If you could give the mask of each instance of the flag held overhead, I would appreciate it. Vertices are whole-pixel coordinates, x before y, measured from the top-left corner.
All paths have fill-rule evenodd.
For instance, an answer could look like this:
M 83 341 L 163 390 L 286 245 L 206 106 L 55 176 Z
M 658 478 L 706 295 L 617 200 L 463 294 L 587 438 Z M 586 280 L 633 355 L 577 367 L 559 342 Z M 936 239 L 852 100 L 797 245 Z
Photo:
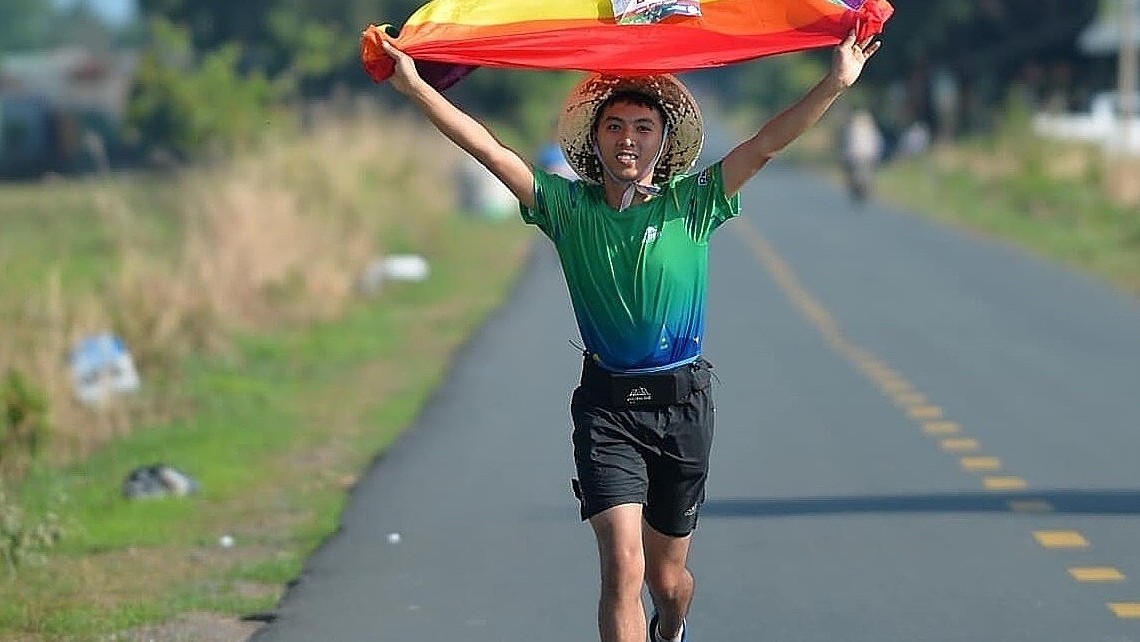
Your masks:
M 397 34 L 390 25 L 369 26 L 361 36 L 361 62 L 373 81 L 382 82 L 394 72 L 393 60 L 382 51 L 381 42 L 386 39 L 416 60 L 424 78 L 442 90 L 478 66 L 592 71 L 618 75 L 642 75 L 679 72 L 722 66 L 766 56 L 836 45 L 857 25 L 860 41 L 880 32 L 894 10 L 887 0 L 603 0 L 559 0 L 555 2 L 525 2 L 518 0 L 432 0 L 415 12 Z

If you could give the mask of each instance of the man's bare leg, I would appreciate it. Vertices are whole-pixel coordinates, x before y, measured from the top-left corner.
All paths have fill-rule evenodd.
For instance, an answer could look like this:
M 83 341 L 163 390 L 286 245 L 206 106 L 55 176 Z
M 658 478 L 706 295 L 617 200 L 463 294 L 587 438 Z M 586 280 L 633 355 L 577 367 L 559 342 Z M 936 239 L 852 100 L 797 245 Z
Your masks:
M 598 619 L 601 642 L 645 642 L 647 635 L 645 615 L 641 595 L 645 574 L 645 558 L 642 548 L 642 506 L 638 504 L 624 504 L 606 510 L 589 519 L 597 540 L 601 570 L 601 592 L 599 602 Z
M 687 558 L 691 542 L 691 534 L 684 537 L 674 537 L 661 534 L 645 523 L 643 531 L 643 541 L 646 571 L 645 578 L 659 617 L 659 635 L 665 639 L 674 639 L 678 637 L 692 600 L 695 584 L 693 576 L 687 567 Z

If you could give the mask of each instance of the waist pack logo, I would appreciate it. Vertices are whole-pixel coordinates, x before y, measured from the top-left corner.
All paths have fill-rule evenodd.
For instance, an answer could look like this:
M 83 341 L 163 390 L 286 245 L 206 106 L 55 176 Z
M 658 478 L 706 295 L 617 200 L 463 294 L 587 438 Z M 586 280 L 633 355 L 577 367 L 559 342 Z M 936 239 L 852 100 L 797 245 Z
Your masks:
M 635 403 L 644 403 L 653 401 L 653 396 L 646 387 L 636 387 L 630 390 L 626 398 L 626 403 L 632 404 Z

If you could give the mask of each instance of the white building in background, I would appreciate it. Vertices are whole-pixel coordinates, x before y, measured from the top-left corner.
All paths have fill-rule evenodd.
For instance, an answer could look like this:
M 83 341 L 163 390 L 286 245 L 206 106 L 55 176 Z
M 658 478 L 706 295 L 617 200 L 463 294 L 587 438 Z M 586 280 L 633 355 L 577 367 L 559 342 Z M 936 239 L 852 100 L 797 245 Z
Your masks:
M 1140 81 L 1137 77 L 1140 72 L 1137 53 L 1140 48 L 1140 0 L 1102 0 L 1098 17 L 1080 33 L 1077 44 L 1081 51 L 1090 56 L 1117 57 L 1118 77 L 1116 89 L 1099 93 L 1093 96 L 1087 111 L 1067 114 L 1036 114 L 1033 121 L 1034 130 L 1039 136 L 1096 143 L 1111 152 L 1125 152 L 1140 156 Z
M 43 52 L 0 54 L 0 177 L 35 177 L 51 172 L 81 171 L 108 166 L 108 147 L 117 140 L 127 111 L 139 61 L 138 53 L 131 51 L 97 51 L 82 47 L 66 47 Z
M 1120 99 L 1115 91 L 1107 91 L 1093 95 L 1087 111 L 1068 113 L 1037 113 L 1033 119 L 1033 130 L 1039 136 L 1056 139 L 1100 144 L 1110 151 L 1129 151 L 1140 154 L 1140 113 L 1133 113 L 1126 120 L 1120 108 Z M 1140 93 L 1133 100 L 1133 105 L 1140 105 Z
M 27 96 L 42 99 L 58 107 L 79 111 L 101 113 L 117 124 L 121 123 L 126 111 L 138 63 L 138 54 L 130 51 L 96 52 L 84 47 L 67 47 L 44 52 L 26 53 L 12 53 L 0 55 L 0 94 L 7 96 Z
M 1120 52 L 1123 34 L 1128 29 L 1125 21 L 1127 8 L 1131 10 L 1131 42 L 1133 46 L 1140 46 L 1140 0 L 1102 0 L 1098 17 L 1080 33 L 1077 44 L 1081 51 L 1089 55 L 1098 56 L 1114 56 Z

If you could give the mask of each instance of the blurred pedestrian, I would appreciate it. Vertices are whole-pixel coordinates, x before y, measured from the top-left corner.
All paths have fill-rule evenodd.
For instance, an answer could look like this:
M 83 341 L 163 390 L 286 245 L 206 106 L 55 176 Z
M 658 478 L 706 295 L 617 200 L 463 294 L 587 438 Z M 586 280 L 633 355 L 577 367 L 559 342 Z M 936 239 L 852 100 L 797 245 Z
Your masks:
M 862 204 L 869 196 L 876 171 L 884 153 L 884 138 L 872 115 L 868 110 L 860 108 L 853 111 L 842 130 L 841 151 L 842 160 L 848 192 L 853 202 Z
M 921 121 L 915 121 L 906 127 L 899 138 L 896 155 L 902 157 L 916 156 L 925 153 L 929 148 L 931 144 L 931 136 L 929 128 Z

